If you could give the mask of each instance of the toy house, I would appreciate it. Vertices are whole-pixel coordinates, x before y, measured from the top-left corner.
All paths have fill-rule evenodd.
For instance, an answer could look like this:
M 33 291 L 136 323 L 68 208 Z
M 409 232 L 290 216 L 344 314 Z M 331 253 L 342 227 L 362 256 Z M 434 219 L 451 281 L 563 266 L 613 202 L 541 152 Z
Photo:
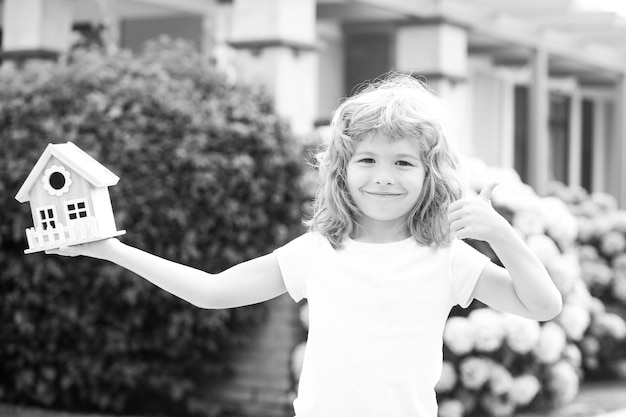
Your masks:
M 25 230 L 29 248 L 24 253 L 31 253 L 99 240 L 121 235 L 125 233 L 116 229 L 108 187 L 117 184 L 119 178 L 109 170 L 71 142 L 60 144 L 49 144 L 33 168 L 15 197 L 20 202 L 30 202 L 34 226 Z

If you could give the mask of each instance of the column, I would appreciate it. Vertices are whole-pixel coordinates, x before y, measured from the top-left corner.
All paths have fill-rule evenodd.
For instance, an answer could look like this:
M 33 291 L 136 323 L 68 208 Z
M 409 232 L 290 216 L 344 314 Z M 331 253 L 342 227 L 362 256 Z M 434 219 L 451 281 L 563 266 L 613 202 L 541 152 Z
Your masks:
M 232 28 L 229 44 L 238 50 L 236 62 L 239 79 L 245 82 L 263 86 L 273 98 L 277 113 L 286 118 L 296 134 L 307 133 L 313 130 L 317 109 L 317 57 L 315 44 L 316 40 L 316 0 L 234 0 L 232 12 Z
M 607 153 L 606 148 L 606 141 L 607 133 L 606 123 L 607 123 L 605 98 L 595 98 L 593 105 L 593 124 L 592 141 L 593 147 L 592 158 L 592 192 L 605 192 L 608 174 L 607 169 L 606 157 Z
M 621 209 L 626 209 L 626 148 L 626 72 L 623 73 L 618 82 L 615 101 L 615 113 L 614 117 L 615 125 L 615 131 L 613 137 L 611 138 L 614 142 L 615 156 L 613 157 L 615 170 L 615 176 L 611 178 L 615 183 L 616 196 L 618 200 Z
M 4 0 L 3 9 L 3 42 L 1 58 L 22 60 L 29 58 L 36 58 L 53 59 L 68 48 L 71 37 L 72 22 L 74 5 L 72 0 Z
M 501 117 L 499 135 L 502 146 L 500 158 L 500 166 L 506 168 L 515 169 L 515 163 L 515 85 L 513 81 L 505 78 L 500 81 L 500 91 L 499 96 L 500 100 L 500 113 L 497 117 Z
M 395 68 L 402 71 L 412 71 L 416 76 L 425 77 L 430 87 L 437 92 L 438 96 L 451 104 L 454 114 L 457 132 L 464 132 L 463 135 L 456 134 L 456 140 L 462 149 L 468 153 L 473 153 L 471 138 L 467 133 L 472 131 L 471 116 L 466 80 L 468 75 L 468 37 L 466 29 L 449 22 L 442 18 L 435 18 L 430 21 L 407 25 L 399 26 L 396 31 L 395 60 Z
M 544 195 L 547 190 L 547 186 L 549 179 L 549 105 L 548 72 L 548 54 L 543 48 L 539 47 L 534 53 L 532 59 L 532 71 L 530 88 L 529 113 L 529 122 L 528 171 L 529 185 L 540 195 Z
M 570 97 L 569 120 L 569 140 L 568 171 L 569 185 L 574 186 L 581 186 L 582 158 L 582 100 L 580 91 L 577 87 L 572 93 Z

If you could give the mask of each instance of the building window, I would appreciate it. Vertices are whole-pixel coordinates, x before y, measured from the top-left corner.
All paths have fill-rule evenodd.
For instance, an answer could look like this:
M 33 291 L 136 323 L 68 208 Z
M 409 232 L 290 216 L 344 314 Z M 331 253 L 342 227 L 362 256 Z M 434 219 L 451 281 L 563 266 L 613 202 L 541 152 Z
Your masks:
M 89 212 L 87 202 L 85 199 L 78 199 L 76 200 L 69 201 L 65 203 L 65 208 L 68 221 L 77 220 L 77 219 L 89 217 Z
M 37 209 L 38 219 L 40 225 L 44 230 L 48 230 L 48 228 L 55 229 L 56 227 L 56 206 L 45 206 Z

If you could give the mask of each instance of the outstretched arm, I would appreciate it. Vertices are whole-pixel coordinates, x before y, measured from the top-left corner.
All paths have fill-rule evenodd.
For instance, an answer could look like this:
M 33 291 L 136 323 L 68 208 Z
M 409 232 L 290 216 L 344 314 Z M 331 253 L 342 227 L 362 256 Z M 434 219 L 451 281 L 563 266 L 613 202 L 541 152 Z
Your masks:
M 68 256 L 76 256 L 81 255 L 111 261 L 141 276 L 161 288 L 199 307 L 215 309 L 238 307 L 262 302 L 283 294 L 286 290 L 275 254 L 271 253 L 236 265 L 218 274 L 212 274 L 164 259 L 122 243 L 115 238 L 101 241 L 68 247 L 48 252 Z
M 471 238 L 488 242 L 504 266 L 504 269 L 492 263 L 485 267 L 475 287 L 473 297 L 494 308 L 537 320 L 550 320 L 560 313 L 562 306 L 562 297 L 542 263 L 518 235 L 509 223 L 495 211 L 491 203 L 491 194 L 496 184 L 491 184 L 483 189 L 478 197 L 456 201 L 450 207 L 449 219 L 451 228 L 458 238 Z

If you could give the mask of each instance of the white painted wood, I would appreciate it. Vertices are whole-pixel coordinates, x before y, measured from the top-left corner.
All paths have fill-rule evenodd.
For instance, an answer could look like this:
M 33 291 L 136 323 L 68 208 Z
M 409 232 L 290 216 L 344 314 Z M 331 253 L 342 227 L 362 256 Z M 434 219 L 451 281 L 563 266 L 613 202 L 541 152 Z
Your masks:
M 532 81 L 530 85 L 529 115 L 530 123 L 528 170 L 529 183 L 539 195 L 544 195 L 547 190 L 547 186 L 549 179 L 549 134 L 548 127 L 549 105 L 548 72 L 548 55 L 546 50 L 542 48 L 537 48 L 534 52 L 532 62 Z

